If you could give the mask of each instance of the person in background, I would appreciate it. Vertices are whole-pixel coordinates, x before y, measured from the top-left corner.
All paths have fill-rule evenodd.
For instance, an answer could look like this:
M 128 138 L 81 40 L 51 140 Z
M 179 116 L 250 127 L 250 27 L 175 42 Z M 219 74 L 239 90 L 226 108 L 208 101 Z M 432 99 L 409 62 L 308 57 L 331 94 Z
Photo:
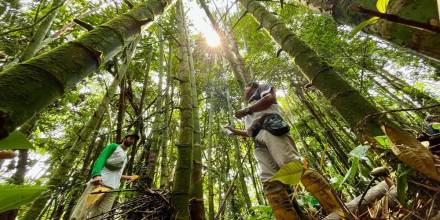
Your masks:
M 277 220 L 289 220 L 300 219 L 288 194 L 288 186 L 278 181 L 271 181 L 271 179 L 280 168 L 290 162 L 299 161 L 300 157 L 293 141 L 289 134 L 289 127 L 281 116 L 276 96 L 275 90 L 271 85 L 255 82 L 251 82 L 246 85 L 244 92 L 245 99 L 248 103 L 248 107 L 235 112 L 235 117 L 239 119 L 244 118 L 246 131 L 236 129 L 230 126 L 224 127 L 234 135 L 246 137 L 251 137 L 255 142 L 254 154 L 261 170 L 260 177 L 263 183 L 263 189 L 275 216 Z M 311 169 L 306 169 L 303 174 L 301 180 L 306 189 L 318 200 L 328 214 L 332 212 L 337 212 L 343 218 L 344 214 L 342 203 L 324 177 L 317 172 Z
M 438 135 L 440 134 L 440 122 L 435 120 L 435 117 L 431 115 L 430 115 L 425 118 L 426 126 L 425 125 L 427 133 L 427 134 L 431 136 Z
M 123 137 L 121 144 L 113 143 L 106 146 L 99 155 L 93 166 L 91 174 L 92 179 L 87 184 L 86 188 L 77 203 L 71 215 L 70 219 L 80 220 L 102 215 L 103 214 L 111 210 L 113 204 L 115 199 L 115 195 L 109 191 L 118 189 L 121 183 L 121 180 L 134 181 L 138 179 L 138 175 L 130 176 L 122 175 L 124 169 L 127 162 L 127 156 L 126 152 L 128 148 L 134 145 L 139 138 L 139 136 L 135 134 L 129 134 Z M 93 219 L 102 219 L 100 216 Z M 92 193 L 98 193 L 96 194 L 90 194 Z

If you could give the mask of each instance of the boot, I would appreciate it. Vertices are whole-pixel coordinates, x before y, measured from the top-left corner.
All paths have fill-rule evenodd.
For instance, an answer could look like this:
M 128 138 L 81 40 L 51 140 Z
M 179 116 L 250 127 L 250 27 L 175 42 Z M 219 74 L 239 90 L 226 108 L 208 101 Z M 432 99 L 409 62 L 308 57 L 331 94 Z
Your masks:
M 277 220 L 298 220 L 299 218 L 288 195 L 287 191 L 285 189 L 267 193 L 266 196 Z
M 308 169 L 304 171 L 302 178 L 301 176 L 301 181 L 306 190 L 312 194 L 319 202 L 324 209 L 327 214 L 335 212 L 344 220 L 347 216 L 348 210 L 346 210 L 344 205 L 340 199 L 336 194 L 333 189 L 324 177 L 316 171 L 312 169 Z

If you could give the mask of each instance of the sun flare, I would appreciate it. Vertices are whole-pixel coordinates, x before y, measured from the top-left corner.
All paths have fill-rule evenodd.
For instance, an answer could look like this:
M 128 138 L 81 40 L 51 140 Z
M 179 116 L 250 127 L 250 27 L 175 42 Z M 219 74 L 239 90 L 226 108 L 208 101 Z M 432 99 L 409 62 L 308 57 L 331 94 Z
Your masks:
M 207 43 L 209 47 L 217 47 L 221 45 L 221 41 L 220 38 L 216 32 L 212 31 L 206 31 L 203 33 Z

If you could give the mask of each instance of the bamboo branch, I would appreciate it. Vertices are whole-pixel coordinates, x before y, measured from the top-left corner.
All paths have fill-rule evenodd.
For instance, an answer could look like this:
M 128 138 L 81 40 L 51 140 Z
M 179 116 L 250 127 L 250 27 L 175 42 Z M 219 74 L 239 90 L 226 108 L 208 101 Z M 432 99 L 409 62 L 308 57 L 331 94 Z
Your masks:
M 94 28 L 94 26 L 88 23 L 75 18 L 73 21 L 77 24 L 89 31 L 93 30 Z
M 353 4 L 351 7 L 351 10 L 364 14 L 366 14 L 379 17 L 379 18 L 392 22 L 405 25 L 411 27 L 437 33 L 440 33 L 440 28 L 439 26 L 435 26 L 428 23 L 424 23 L 416 21 L 403 18 L 396 15 L 389 14 L 383 13 L 365 8 L 357 4 Z

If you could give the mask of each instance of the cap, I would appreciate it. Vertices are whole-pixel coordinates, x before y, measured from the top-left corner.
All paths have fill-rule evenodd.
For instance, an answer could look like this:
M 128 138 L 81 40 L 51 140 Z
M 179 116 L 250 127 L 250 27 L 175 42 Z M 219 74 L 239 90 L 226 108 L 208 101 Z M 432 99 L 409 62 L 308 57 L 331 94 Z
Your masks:
M 139 135 L 135 133 L 128 133 L 130 134 L 126 134 L 124 137 L 124 138 L 129 137 L 133 137 L 137 140 L 139 140 Z

